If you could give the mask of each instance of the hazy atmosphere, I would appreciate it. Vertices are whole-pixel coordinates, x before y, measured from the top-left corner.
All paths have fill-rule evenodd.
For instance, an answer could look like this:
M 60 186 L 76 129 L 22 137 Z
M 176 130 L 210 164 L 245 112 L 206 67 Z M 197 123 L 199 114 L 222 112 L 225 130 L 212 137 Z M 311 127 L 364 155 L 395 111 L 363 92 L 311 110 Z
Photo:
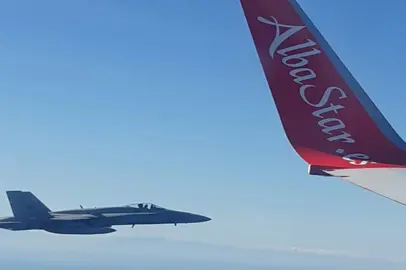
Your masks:
M 1 269 L 17 269 L 25 267 L 32 269 L 115 269 L 132 269 L 137 266 L 146 269 L 188 269 L 192 267 L 196 269 L 227 269 L 231 268 L 239 270 L 252 269 L 256 270 L 275 269 L 289 270 L 300 269 L 347 269 L 383 269 L 404 269 L 405 264 L 386 258 L 374 258 L 359 254 L 348 254 L 337 251 L 315 250 L 307 250 L 298 248 L 284 249 L 259 249 L 239 248 L 188 241 L 172 240 L 161 237 L 151 237 L 139 236 L 154 233 L 153 229 L 148 230 L 142 229 L 135 233 L 125 229 L 115 235 L 82 237 L 48 235 L 44 233 L 22 233 L 17 238 L 26 240 L 17 242 L 16 237 L 11 234 L 3 235 L 3 242 L 0 249 L 1 254 L 0 265 Z M 169 235 L 171 230 L 167 230 L 165 234 Z
M 261 68 L 239 1 L 158 1 L 37 1 L 0 1 L 0 46 L 2 58 L 0 62 L 0 137 L 3 146 L 0 155 L 0 216 L 12 215 L 4 191 L 11 189 L 31 190 L 52 210 L 71 208 L 120 205 L 141 201 L 209 216 L 213 220 L 202 224 L 119 227 L 115 234 L 96 236 L 64 236 L 38 232 L 18 232 L 0 231 L 0 269 L 76 269 L 171 269 L 298 270 L 405 269 L 406 265 L 406 208 L 337 179 L 309 176 L 306 164 L 294 151 L 286 138 Z M 403 70 L 406 29 L 397 26 L 402 25 L 406 3 L 401 0 L 387 2 L 300 0 L 300 4 L 401 136 L 406 137 Z

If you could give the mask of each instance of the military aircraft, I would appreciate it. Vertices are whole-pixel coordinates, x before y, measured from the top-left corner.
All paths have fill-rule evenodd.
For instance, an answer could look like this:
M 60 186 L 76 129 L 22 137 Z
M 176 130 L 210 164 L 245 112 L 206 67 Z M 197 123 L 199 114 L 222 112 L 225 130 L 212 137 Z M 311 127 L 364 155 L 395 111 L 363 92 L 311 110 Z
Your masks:
M 0 218 L 0 228 L 13 231 L 36 230 L 43 230 L 51 233 L 62 234 L 68 234 L 87 235 L 112 233 L 116 231 L 112 226 L 119 225 L 130 225 L 157 224 L 196 223 L 210 221 L 211 219 L 205 216 L 179 211 L 167 209 L 150 203 L 145 203 L 131 204 L 122 206 L 95 208 L 83 208 L 60 211 L 52 211 L 34 195 L 28 191 L 11 190 L 6 192 L 14 216 L 10 217 Z

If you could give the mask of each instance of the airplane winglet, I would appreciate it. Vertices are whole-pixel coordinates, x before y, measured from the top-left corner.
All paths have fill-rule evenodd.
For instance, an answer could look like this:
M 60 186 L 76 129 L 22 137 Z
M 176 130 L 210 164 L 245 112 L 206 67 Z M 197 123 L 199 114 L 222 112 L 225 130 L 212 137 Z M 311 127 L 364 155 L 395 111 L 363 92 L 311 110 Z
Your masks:
M 406 163 L 406 144 L 400 138 L 331 48 L 295 0 L 240 0 L 267 81 L 287 137 L 298 154 L 310 165 L 345 168 L 404 167 Z
M 397 202 L 406 204 L 406 143 L 403 141 L 345 66 L 299 5 L 295 0 L 240 0 L 249 29 L 267 82 L 286 135 L 293 148 L 309 166 L 309 175 L 340 177 L 349 182 Z

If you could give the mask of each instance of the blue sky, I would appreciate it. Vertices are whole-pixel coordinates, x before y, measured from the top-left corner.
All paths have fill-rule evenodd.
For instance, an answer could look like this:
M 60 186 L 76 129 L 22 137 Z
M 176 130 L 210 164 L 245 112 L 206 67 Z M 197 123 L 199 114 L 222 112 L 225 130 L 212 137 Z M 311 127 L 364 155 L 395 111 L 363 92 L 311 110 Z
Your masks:
M 262 72 L 255 49 L 238 1 L 211 2 L 207 1 L 43 1 L 12 1 L 0 3 L 0 77 L 0 138 L 3 147 L 0 153 L 0 190 L 15 189 L 31 190 L 53 209 L 121 204 L 142 201 L 152 202 L 162 206 L 200 213 L 214 218 L 211 223 L 176 227 L 163 226 L 121 230 L 113 237 L 163 237 L 176 241 L 190 241 L 250 249 L 274 249 L 289 250 L 296 247 L 321 256 L 321 250 L 359 256 L 368 264 L 368 258 L 404 258 L 406 208 L 338 180 L 307 176 L 306 165 L 292 149 L 286 138 Z M 389 5 L 383 2 L 344 1 L 300 0 L 300 4 L 401 136 L 406 137 L 403 70 L 406 29 L 401 27 L 405 2 L 398 0 Z M 0 244 L 4 247 L 13 242 L 17 250 L 29 242 L 48 237 L 43 234 L 15 234 Z M 5 195 L 0 210 L 5 215 L 11 214 Z M 79 241 L 65 244 L 80 249 Z

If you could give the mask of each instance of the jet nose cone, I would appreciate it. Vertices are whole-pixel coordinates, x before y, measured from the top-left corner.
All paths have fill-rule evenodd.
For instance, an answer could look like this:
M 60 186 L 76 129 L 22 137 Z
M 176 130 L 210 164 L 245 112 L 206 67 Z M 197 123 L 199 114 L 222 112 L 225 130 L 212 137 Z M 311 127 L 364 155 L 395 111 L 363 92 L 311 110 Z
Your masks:
M 204 216 L 200 216 L 201 222 L 204 222 L 211 221 L 211 218 Z
M 206 222 L 211 220 L 211 218 L 201 215 L 194 214 L 190 214 L 188 218 L 190 223 L 195 223 Z

